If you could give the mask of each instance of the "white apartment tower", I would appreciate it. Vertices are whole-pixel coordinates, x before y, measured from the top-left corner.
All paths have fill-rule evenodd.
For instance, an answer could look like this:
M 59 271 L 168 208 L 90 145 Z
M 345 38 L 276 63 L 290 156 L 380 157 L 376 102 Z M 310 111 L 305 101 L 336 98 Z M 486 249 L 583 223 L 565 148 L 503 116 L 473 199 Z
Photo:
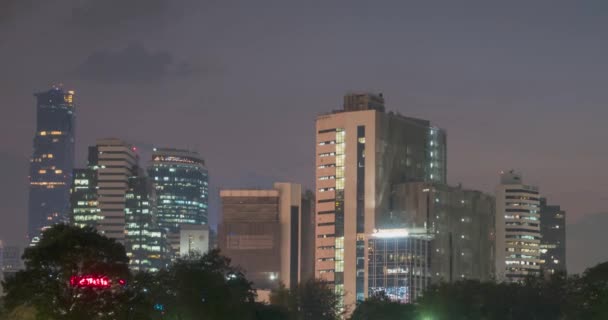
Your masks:
M 541 241 L 540 222 L 540 197 L 538 187 L 523 184 L 522 175 L 511 170 L 501 173 L 500 182 L 496 190 L 496 251 L 496 275 L 498 280 L 513 282 L 521 282 L 528 276 L 538 275 L 541 267 L 540 246 Z
M 343 109 L 318 116 L 316 122 L 316 212 L 315 276 L 333 284 L 337 293 L 341 294 L 343 305 L 349 310 L 353 310 L 357 302 L 368 296 L 368 238 L 378 229 L 390 229 L 403 228 L 405 222 L 391 213 L 391 200 L 392 188 L 399 183 L 418 181 L 445 183 L 446 175 L 446 136 L 444 131 L 432 126 L 429 121 L 407 117 L 391 112 L 384 112 L 384 97 L 380 94 L 354 93 L 345 95 Z

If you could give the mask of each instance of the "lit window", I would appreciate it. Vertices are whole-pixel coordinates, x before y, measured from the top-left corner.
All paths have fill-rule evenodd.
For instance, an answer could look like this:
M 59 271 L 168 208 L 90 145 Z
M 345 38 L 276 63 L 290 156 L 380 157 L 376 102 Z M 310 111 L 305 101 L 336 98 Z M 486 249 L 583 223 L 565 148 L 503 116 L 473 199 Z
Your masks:
M 55 174 L 61 174 L 62 172 L 62 170 L 58 169 L 56 171 L 55 169 Z
M 46 174 L 46 170 L 42 169 L 38 171 L 40 174 Z

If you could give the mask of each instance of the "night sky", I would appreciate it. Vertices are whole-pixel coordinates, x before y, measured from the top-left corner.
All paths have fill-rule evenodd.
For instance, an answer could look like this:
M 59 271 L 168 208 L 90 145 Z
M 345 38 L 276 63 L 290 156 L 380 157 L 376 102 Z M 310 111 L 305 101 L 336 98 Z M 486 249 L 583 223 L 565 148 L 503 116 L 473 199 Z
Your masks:
M 35 101 L 32 94 L 58 83 L 76 91 L 77 115 L 77 164 L 83 166 L 87 147 L 102 137 L 120 137 L 138 146 L 144 154 L 154 146 L 184 147 L 199 151 L 207 160 L 211 182 L 211 224 L 217 223 L 219 187 L 269 187 L 273 181 L 294 181 L 312 188 L 314 171 L 314 119 L 317 114 L 341 107 L 343 93 L 352 90 L 384 92 L 388 109 L 429 120 L 448 131 L 448 182 L 492 192 L 501 170 L 513 168 L 523 172 L 526 183 L 537 184 L 550 203 L 559 204 L 568 211 L 569 269 L 575 273 L 599 261 L 608 260 L 608 232 L 608 150 L 607 146 L 608 90 L 608 3 L 604 1 L 376 1 L 338 1 L 64 0 L 60 1 L 0 0 L 0 146 L 0 238 L 13 243 L 24 237 L 27 206 L 27 176 L 35 125 Z

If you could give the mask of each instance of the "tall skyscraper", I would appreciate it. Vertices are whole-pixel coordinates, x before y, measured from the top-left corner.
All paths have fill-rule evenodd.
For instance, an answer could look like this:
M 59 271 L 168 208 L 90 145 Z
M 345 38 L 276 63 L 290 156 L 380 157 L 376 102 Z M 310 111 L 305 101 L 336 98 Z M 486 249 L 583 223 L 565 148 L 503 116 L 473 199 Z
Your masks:
M 34 139 L 29 178 L 30 182 L 28 224 L 28 237 L 32 242 L 36 242 L 42 230 L 56 223 L 67 222 L 69 207 L 69 194 L 72 170 L 74 163 L 75 127 L 75 107 L 73 102 L 74 92 L 70 90 L 66 92 L 59 88 L 54 87 L 48 91 L 35 94 L 37 101 L 37 127 Z
M 280 282 L 289 287 L 301 281 L 301 253 L 302 239 L 306 239 L 307 235 L 302 233 L 301 210 L 301 188 L 300 184 L 284 183 L 275 183 L 273 189 L 263 190 L 242 189 L 236 190 L 221 190 L 220 195 L 222 202 L 222 216 L 219 228 L 219 246 L 224 255 L 232 259 L 233 264 L 239 265 L 245 269 L 248 279 L 252 281 L 257 289 L 270 289 L 277 288 Z
M 155 188 L 150 179 L 145 176 L 145 171 L 139 167 L 139 158 L 135 147 L 119 139 L 99 139 L 96 145 L 89 147 L 88 162 L 87 168 L 79 169 L 74 169 L 70 200 L 71 200 L 71 221 L 74 225 L 82 227 L 92 227 L 101 233 L 124 244 L 130 261 L 130 269 L 138 271 L 144 270 L 154 272 L 165 266 L 168 248 L 165 231 L 158 226 Z
M 158 221 L 161 227 L 168 231 L 171 245 L 177 256 L 180 251 L 180 225 L 189 225 L 200 226 L 208 223 L 208 172 L 203 159 L 198 153 L 192 151 L 167 148 L 155 148 L 148 169 L 148 174 L 155 184 L 158 210 Z
M 540 221 L 540 199 L 538 187 L 523 184 L 522 175 L 511 170 L 501 173 L 500 183 L 496 189 L 496 275 L 498 280 L 517 282 L 523 281 L 528 276 L 534 276 L 540 273 L 541 262 L 539 246 L 541 242 Z
M 135 147 L 119 139 L 99 139 L 96 144 L 98 165 L 97 174 L 98 186 L 97 190 L 98 200 L 99 215 L 101 219 L 97 223 L 97 230 L 106 236 L 115 239 L 120 242 L 124 243 L 126 231 L 125 228 L 125 207 L 126 196 L 129 186 L 129 178 L 133 176 L 137 176 L 137 168 L 139 157 Z
M 127 255 L 130 260 L 130 266 L 131 270 L 156 272 L 165 267 L 166 243 L 163 230 L 159 226 L 157 222 L 155 190 L 151 181 L 148 177 L 144 176 L 144 170 L 138 170 L 137 174 L 128 178 L 128 187 L 125 196 L 126 245 Z
M 384 112 L 384 97 L 380 94 L 355 93 L 344 96 L 344 109 L 318 116 L 316 122 L 316 258 L 315 272 L 317 277 L 334 284 L 337 292 L 342 295 L 345 306 L 353 309 L 357 300 L 363 300 L 367 294 L 366 287 L 368 235 L 372 235 L 375 229 L 392 229 L 400 221 L 389 211 L 392 188 L 397 184 L 412 181 L 430 181 L 444 183 L 446 179 L 446 135 L 444 131 L 431 125 L 429 121 L 407 117 L 391 112 Z
M 566 272 L 566 212 L 558 205 L 549 205 L 544 197 L 540 199 L 540 217 L 541 235 L 542 237 L 540 247 L 541 257 L 542 263 L 541 267 L 545 274 L 553 274 L 557 272 Z
M 125 222 L 126 195 L 129 189 L 129 179 L 138 175 L 138 156 L 135 147 L 119 139 L 111 138 L 107 139 L 99 139 L 96 145 L 89 147 L 88 164 L 87 168 L 74 170 L 74 179 L 70 197 L 71 207 L 71 220 L 74 225 L 95 227 L 100 233 L 124 244 L 126 231 Z
M 81 227 L 89 226 L 90 227 L 97 228 L 97 222 L 101 219 L 97 193 L 98 187 L 98 152 L 96 146 L 90 146 L 88 154 L 88 163 L 86 168 L 78 169 L 73 169 L 73 180 L 71 184 L 71 192 L 70 196 L 71 210 L 70 222 L 74 225 Z

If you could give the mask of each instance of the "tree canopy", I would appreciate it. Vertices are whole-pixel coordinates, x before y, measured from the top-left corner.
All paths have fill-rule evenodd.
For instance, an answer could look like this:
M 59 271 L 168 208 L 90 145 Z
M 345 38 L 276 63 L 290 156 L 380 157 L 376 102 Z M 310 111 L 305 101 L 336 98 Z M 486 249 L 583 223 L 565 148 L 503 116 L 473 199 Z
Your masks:
M 10 311 L 20 306 L 31 306 L 35 308 L 39 319 L 113 319 L 125 310 L 116 309 L 127 298 L 119 283 L 119 279 L 129 279 L 128 260 L 124 247 L 115 241 L 102 236 L 92 229 L 75 227 L 66 225 L 57 225 L 43 232 L 40 242 L 34 247 L 27 248 L 23 256 L 25 269 L 5 281 L 6 296 L 5 301 L 6 306 Z M 71 277 L 80 275 L 102 275 L 108 277 L 112 289 L 70 286 Z

